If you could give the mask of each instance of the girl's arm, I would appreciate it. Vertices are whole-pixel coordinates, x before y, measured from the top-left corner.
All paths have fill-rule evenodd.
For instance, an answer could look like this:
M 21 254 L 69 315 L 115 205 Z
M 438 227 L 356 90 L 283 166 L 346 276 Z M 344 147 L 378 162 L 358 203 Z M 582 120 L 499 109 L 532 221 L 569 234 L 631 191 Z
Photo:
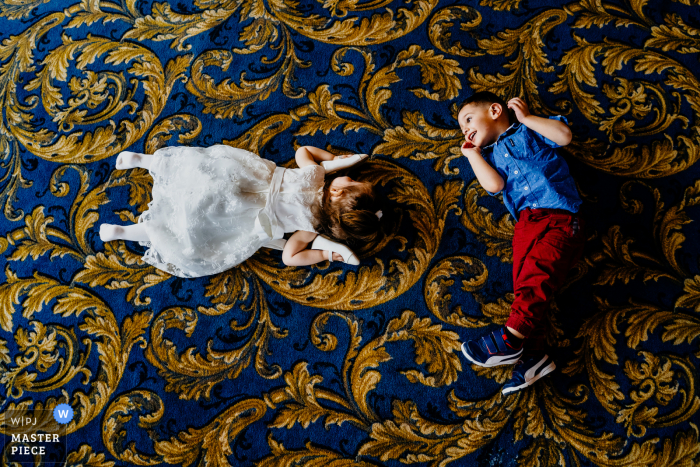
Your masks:
M 283 250 L 282 257 L 283 263 L 288 266 L 302 266 L 314 264 L 328 260 L 327 251 L 319 250 L 314 250 L 306 249 L 309 245 L 317 236 L 316 232 L 300 231 L 296 231 L 287 241 Z M 343 259 L 338 253 L 333 253 L 333 259 L 338 261 Z
M 333 160 L 337 157 L 329 152 L 319 148 L 311 146 L 302 146 L 295 152 L 295 159 L 299 168 L 310 165 L 318 165 L 319 162 Z
M 520 122 L 530 129 L 536 132 L 560 146 L 566 146 L 571 142 L 572 134 L 570 129 L 567 124 L 561 121 L 540 117 L 530 114 L 527 104 L 519 98 L 513 98 L 508 103 L 508 107 L 514 110 L 517 118 Z
M 487 191 L 494 194 L 500 192 L 506 184 L 503 179 L 494 168 L 485 161 L 481 154 L 480 148 L 471 147 L 467 148 L 465 143 L 461 149 L 464 156 L 467 157 L 474 172 L 481 186 Z

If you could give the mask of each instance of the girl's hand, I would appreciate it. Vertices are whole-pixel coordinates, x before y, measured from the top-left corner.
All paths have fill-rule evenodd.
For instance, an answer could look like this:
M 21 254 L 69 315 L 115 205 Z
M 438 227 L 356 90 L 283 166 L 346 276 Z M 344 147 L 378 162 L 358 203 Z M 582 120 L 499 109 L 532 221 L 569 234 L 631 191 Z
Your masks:
M 521 99 L 516 97 L 508 101 L 507 106 L 508 108 L 513 110 L 519 122 L 523 122 L 526 118 L 530 116 L 529 108 L 525 102 Z
M 465 141 L 461 147 L 461 151 L 463 155 L 463 156 L 468 157 L 470 153 L 477 152 L 475 153 L 481 154 L 481 150 L 480 148 L 473 145 L 470 141 L 466 140 Z
M 343 258 L 339 253 L 333 252 L 332 257 L 334 262 L 335 261 L 343 261 Z

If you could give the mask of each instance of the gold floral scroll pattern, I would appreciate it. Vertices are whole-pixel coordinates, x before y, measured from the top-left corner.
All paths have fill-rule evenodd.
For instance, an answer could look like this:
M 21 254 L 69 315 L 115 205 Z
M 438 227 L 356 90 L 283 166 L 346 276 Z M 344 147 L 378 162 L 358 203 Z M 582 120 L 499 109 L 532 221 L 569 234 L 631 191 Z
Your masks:
M 672 8 L 642 0 L 617 3 L 585 0 L 535 10 L 521 0 L 483 0 L 466 5 L 378 0 L 309 2 L 242 0 L 197 0 L 186 2 L 0 0 L 0 21 L 6 26 L 0 45 L 0 194 L 5 220 L 0 242 L 5 280 L 0 286 L 0 413 L 38 414 L 66 402 L 77 412 L 68 431 L 78 435 L 92 422 L 99 423 L 102 445 L 78 442 L 68 454 L 66 466 L 160 465 L 238 465 L 237 452 L 255 435 L 267 447 L 251 454 L 247 466 L 376 466 L 394 463 L 441 466 L 479 462 L 475 456 L 506 445 L 518 465 L 673 466 L 700 463 L 698 371 L 700 324 L 700 277 L 694 245 L 700 190 L 697 171 L 700 98 L 697 66 L 699 27 L 683 7 L 698 7 L 697 0 L 671 0 Z M 374 157 L 359 173 L 381 186 L 399 221 L 381 245 L 358 250 L 364 264 L 355 270 L 324 264 L 308 268 L 282 267 L 277 254 L 263 250 L 237 268 L 197 282 L 201 293 L 189 303 L 162 303 L 178 280 L 142 262 L 140 253 L 127 242 L 100 243 L 94 233 L 108 211 L 131 223 L 149 204 L 152 179 L 145 170 L 113 171 L 111 156 L 128 147 L 150 153 L 166 145 L 204 144 L 208 138 L 258 153 L 275 154 L 289 135 L 293 145 L 316 144 L 346 154 L 347 142 L 365 138 Z M 595 223 L 587 251 L 552 304 L 546 333 L 551 347 L 574 355 L 560 366 L 561 373 L 517 394 L 503 397 L 497 388 L 510 378 L 510 368 L 468 368 L 460 355 L 461 340 L 506 322 L 514 296 L 502 280 L 511 263 L 514 220 L 480 186 L 463 163 L 455 120 L 459 101 L 475 90 L 491 90 L 507 98 L 520 95 L 538 115 L 565 114 L 576 130 L 568 153 L 601 177 L 598 184 L 573 175 L 594 202 L 603 203 L 602 184 L 620 177 L 614 200 L 620 215 Z M 591 312 L 571 325 L 572 293 L 588 283 Z M 261 387 L 224 400 L 219 391 L 257 378 Z M 169 426 L 170 412 L 194 413 L 211 403 L 210 415 Z M 339 439 L 355 437 L 355 445 L 331 444 L 309 436 L 317 425 Z M 124 376 L 136 363 L 150 376 L 137 386 Z M 208 334 L 212 322 L 223 323 L 235 344 Z M 308 314 L 303 326 L 279 311 L 283 301 L 295 316 Z M 223 31 L 233 38 L 225 46 L 208 40 Z M 666 301 L 644 293 L 657 287 L 666 293 Z M 470 242 L 459 252 L 454 245 L 461 235 Z M 125 195 L 128 206 L 116 205 L 117 192 Z M 391 379 L 404 384 L 398 397 Z

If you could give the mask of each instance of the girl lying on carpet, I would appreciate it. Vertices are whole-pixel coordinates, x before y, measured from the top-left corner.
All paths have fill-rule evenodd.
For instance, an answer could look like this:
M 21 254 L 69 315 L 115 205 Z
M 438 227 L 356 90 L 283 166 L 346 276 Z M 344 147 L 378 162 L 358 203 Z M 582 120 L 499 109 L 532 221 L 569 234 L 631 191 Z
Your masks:
M 100 225 L 100 238 L 105 242 L 119 239 L 137 241 L 148 248 L 143 257 L 144 261 L 173 275 L 188 278 L 216 274 L 238 265 L 264 246 L 283 250 L 282 259 L 286 265 L 300 266 L 335 260 L 355 265 L 359 264 L 358 257 L 343 242 L 375 243 L 382 235 L 382 211 L 378 209 L 379 199 L 372 184 L 353 180 L 346 176 L 326 176 L 365 160 L 367 155 L 336 156 L 319 148 L 305 146 L 296 151 L 297 169 L 285 169 L 248 151 L 223 145 L 216 145 L 208 148 L 181 147 L 161 148 L 152 155 L 124 152 L 117 157 L 116 168 L 122 170 L 138 167 L 147 169 L 153 177 L 153 199 L 136 224 L 125 226 L 106 224 Z M 295 232 L 286 242 L 283 234 Z

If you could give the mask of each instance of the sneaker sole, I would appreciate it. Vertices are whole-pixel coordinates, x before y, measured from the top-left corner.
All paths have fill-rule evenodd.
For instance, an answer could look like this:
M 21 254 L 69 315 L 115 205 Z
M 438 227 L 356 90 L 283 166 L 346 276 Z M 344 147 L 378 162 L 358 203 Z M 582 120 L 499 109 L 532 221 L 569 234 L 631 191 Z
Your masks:
M 556 365 L 553 361 L 550 364 L 543 368 L 541 372 L 532 379 L 519 386 L 516 386 L 502 389 L 502 393 L 505 395 L 512 393 L 517 392 L 533 384 L 540 379 L 545 376 L 552 372 L 556 369 Z
M 464 356 L 472 363 L 479 366 L 484 367 L 492 367 L 515 364 L 517 362 L 523 351 L 522 348 L 516 355 L 502 356 L 497 356 L 491 357 L 484 362 L 479 362 L 472 358 L 469 354 L 466 347 L 466 343 L 462 343 L 461 350 Z

